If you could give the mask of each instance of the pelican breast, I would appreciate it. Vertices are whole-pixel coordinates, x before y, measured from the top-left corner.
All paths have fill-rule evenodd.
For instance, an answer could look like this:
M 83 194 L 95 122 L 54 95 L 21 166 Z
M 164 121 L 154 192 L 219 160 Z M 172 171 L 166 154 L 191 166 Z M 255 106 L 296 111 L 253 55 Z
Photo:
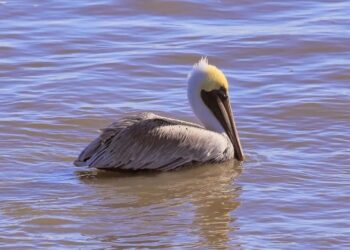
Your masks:
M 234 152 L 232 144 L 226 135 L 205 129 L 197 124 L 165 117 L 148 112 L 135 115 L 129 115 L 103 129 L 101 135 L 88 145 L 79 156 L 75 163 L 76 166 L 89 165 L 87 166 L 103 169 L 120 169 L 139 170 L 143 169 L 164 170 L 170 170 L 182 166 L 196 163 L 211 162 L 220 162 L 233 158 Z

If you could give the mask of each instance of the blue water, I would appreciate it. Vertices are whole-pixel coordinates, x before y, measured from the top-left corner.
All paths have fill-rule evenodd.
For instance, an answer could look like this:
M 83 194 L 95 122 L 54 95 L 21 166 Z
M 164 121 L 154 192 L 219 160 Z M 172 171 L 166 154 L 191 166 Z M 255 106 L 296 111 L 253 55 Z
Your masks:
M 80 249 L 147 248 L 252 249 L 350 249 L 350 172 L 349 168 L 350 116 L 350 49 L 350 1 L 343 1 L 209 1 L 188 0 L 176 1 L 65 1 L 7 1 L 0 3 L 0 246 L 9 249 Z M 230 94 L 240 135 L 247 159 L 243 164 L 232 163 L 194 168 L 178 172 L 145 174 L 112 174 L 94 170 L 75 168 L 71 163 L 87 143 L 97 136 L 97 129 L 104 127 L 124 114 L 136 111 L 156 111 L 187 120 L 196 121 L 187 102 L 186 78 L 192 67 L 203 56 L 208 56 L 210 62 L 223 70 L 230 82 Z

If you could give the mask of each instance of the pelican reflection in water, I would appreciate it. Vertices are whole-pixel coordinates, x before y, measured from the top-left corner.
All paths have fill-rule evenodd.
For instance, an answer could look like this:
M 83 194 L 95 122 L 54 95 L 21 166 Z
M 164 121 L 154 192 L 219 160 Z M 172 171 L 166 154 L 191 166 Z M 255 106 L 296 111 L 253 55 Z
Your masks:
M 82 169 L 75 172 L 80 181 L 89 186 L 90 192 L 86 193 L 87 200 L 96 202 L 94 206 L 88 206 L 79 212 L 89 213 L 95 227 L 99 232 L 95 240 L 105 244 L 112 244 L 115 249 L 121 248 L 135 247 L 135 242 L 142 244 L 143 248 L 160 247 L 164 249 L 170 249 L 175 248 L 184 249 L 196 246 L 200 249 L 240 249 L 238 240 L 235 231 L 239 228 L 239 224 L 236 220 L 239 214 L 235 211 L 240 205 L 240 196 L 242 187 L 234 180 L 241 174 L 242 168 L 239 162 L 230 160 L 226 162 L 217 164 L 204 164 L 199 168 L 185 168 L 180 171 L 165 172 L 155 171 L 136 173 L 128 171 L 118 171 L 114 172 Z M 123 227 L 116 230 L 115 221 L 122 223 Z M 107 212 L 109 224 L 100 218 L 105 217 Z M 129 241 L 131 245 L 127 245 Z
M 129 115 L 112 124 L 108 127 L 102 130 L 100 136 L 90 143 L 81 153 L 75 162 L 75 166 L 87 166 L 104 169 L 144 170 L 142 169 L 159 170 L 172 170 L 181 166 L 211 162 L 223 162 L 234 158 L 241 162 L 245 159 L 233 116 L 228 93 L 228 82 L 223 72 L 213 65 L 208 64 L 207 59 L 201 59 L 194 67 L 188 78 L 188 99 L 194 113 L 201 122 L 203 126 L 193 123 L 161 116 L 148 112 L 135 115 Z

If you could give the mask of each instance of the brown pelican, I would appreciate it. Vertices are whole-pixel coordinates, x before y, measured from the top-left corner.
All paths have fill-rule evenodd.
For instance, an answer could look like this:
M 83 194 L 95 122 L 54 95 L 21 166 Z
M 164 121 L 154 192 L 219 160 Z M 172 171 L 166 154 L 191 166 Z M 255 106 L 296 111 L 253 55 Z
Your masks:
M 234 158 L 241 162 L 245 159 L 233 116 L 228 93 L 228 82 L 223 72 L 216 67 L 209 64 L 207 58 L 203 58 L 195 64 L 188 78 L 188 99 L 194 113 L 201 122 L 203 126 L 193 123 L 161 116 L 148 112 L 135 115 L 129 115 L 101 130 L 100 136 L 93 141 L 83 150 L 74 164 L 78 166 L 86 165 L 100 169 L 113 169 L 136 170 L 148 169 L 153 170 L 171 170 L 182 166 L 207 162 L 223 162 Z

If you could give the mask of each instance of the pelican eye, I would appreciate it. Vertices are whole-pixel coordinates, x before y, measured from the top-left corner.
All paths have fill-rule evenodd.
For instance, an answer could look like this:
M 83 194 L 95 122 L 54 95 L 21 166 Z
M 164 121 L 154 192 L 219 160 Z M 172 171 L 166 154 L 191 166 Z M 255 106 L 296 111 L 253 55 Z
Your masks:
M 225 88 L 221 87 L 218 91 L 218 93 L 222 100 L 227 100 L 228 98 L 227 90 Z

